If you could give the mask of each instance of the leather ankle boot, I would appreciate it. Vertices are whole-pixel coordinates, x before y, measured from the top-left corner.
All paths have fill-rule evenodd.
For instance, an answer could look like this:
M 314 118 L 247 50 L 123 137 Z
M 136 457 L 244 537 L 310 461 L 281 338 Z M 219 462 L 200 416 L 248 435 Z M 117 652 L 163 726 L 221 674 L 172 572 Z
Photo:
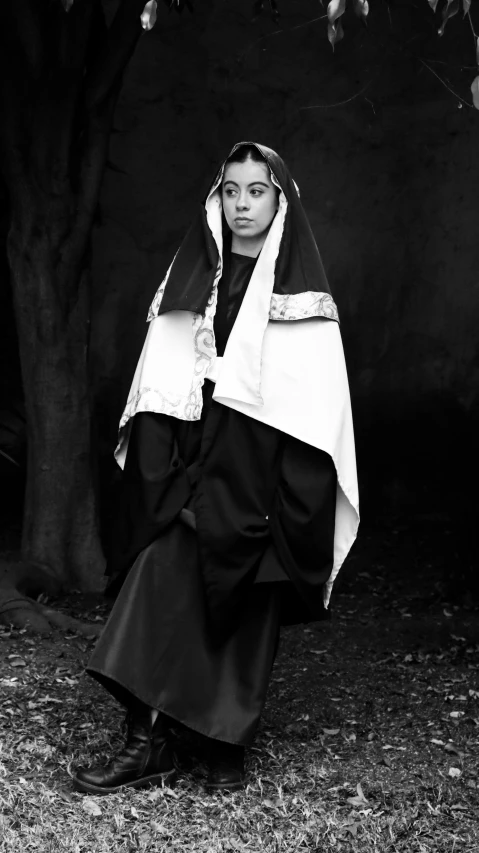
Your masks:
M 210 750 L 209 761 L 209 772 L 206 784 L 207 789 L 212 792 L 217 791 L 236 791 L 245 788 L 245 773 L 244 762 L 245 750 L 243 746 L 217 741 L 212 741 Z
M 74 788 L 79 791 L 100 795 L 118 792 L 122 787 L 140 788 L 150 785 L 173 785 L 176 777 L 176 772 L 171 752 L 166 739 L 167 729 L 164 718 L 160 712 L 154 725 L 151 724 L 151 710 L 146 707 L 127 714 L 127 734 L 125 746 L 121 753 L 105 765 L 89 769 L 79 768 L 73 779 Z

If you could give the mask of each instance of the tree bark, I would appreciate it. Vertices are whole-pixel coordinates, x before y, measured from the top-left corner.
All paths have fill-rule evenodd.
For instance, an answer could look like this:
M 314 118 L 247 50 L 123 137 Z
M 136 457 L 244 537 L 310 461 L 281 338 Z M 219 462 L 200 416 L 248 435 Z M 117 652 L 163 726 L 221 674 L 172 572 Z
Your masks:
M 7 248 L 11 271 L 27 422 L 28 456 L 22 547 L 22 592 L 35 590 L 35 575 L 50 578 L 57 586 L 96 589 L 102 586 L 104 559 L 100 543 L 94 482 L 88 366 L 90 310 L 89 299 L 89 244 L 106 159 L 113 112 L 125 68 L 142 31 L 140 16 L 146 0 L 118 0 L 112 22 L 107 26 L 100 0 L 76 0 L 67 12 L 60 1 L 39 6 L 34 0 L 5 0 L 0 5 L 0 164 L 11 195 L 12 219 Z M 16 587 L 15 571 L 10 586 Z
M 14 301 L 19 341 L 29 439 L 28 450 L 28 474 L 25 498 L 22 555 L 24 562 L 43 567 L 64 585 L 79 586 L 83 589 L 99 589 L 104 561 L 99 541 L 91 448 L 91 406 L 88 386 L 89 290 L 88 273 L 77 269 L 69 272 L 77 281 L 59 280 L 56 270 L 55 233 L 62 227 L 56 216 L 45 217 L 45 204 L 38 204 L 37 210 L 31 210 L 27 224 L 24 217 L 17 223 L 13 223 L 8 242 L 8 252 L 13 281 Z

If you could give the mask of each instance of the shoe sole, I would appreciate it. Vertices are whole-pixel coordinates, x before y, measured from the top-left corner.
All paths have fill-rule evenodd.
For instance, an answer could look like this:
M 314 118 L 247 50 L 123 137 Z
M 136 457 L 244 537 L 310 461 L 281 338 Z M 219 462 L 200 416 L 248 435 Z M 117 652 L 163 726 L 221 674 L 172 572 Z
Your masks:
M 97 795 L 107 795 L 119 792 L 126 788 L 131 788 L 138 789 L 151 786 L 160 786 L 173 787 L 177 778 L 176 769 L 167 773 L 153 775 L 129 782 L 119 786 L 109 788 L 98 786 L 85 782 L 73 777 L 73 789 L 82 793 L 89 793 Z
M 209 793 L 222 792 L 234 792 L 246 789 L 246 781 L 238 781 L 238 782 L 227 784 L 212 784 L 206 783 L 205 787 Z

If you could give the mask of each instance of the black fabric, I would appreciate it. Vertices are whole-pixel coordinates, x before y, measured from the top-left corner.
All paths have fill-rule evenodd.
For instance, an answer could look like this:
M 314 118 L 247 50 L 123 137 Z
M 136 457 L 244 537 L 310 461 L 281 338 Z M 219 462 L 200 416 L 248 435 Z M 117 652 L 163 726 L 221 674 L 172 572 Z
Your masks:
M 322 588 L 332 569 L 337 472 L 329 455 L 212 400 L 213 384 L 207 381 L 204 387 L 204 405 L 202 421 L 186 423 L 162 414 L 144 413 L 136 415 L 127 460 L 129 472 L 125 485 L 121 512 L 117 516 L 115 531 L 124 548 L 117 546 L 108 570 L 114 577 L 109 589 L 112 595 L 118 591 L 135 557 L 171 524 L 181 511 L 181 494 L 187 495 L 184 505 L 195 511 L 202 570 L 210 619 L 217 629 L 227 628 L 240 614 L 254 582 L 287 580 L 290 589 L 281 608 L 281 623 L 323 618 Z M 169 491 L 164 485 L 173 470 L 177 473 L 171 477 Z
M 218 288 L 218 296 L 214 322 L 214 329 L 217 356 L 223 356 L 229 336 L 237 317 L 256 263 L 256 258 L 228 252 L 225 253 L 223 273 Z
M 146 412 L 134 416 L 123 478 L 122 496 L 113 531 L 113 542 L 107 572 L 112 578 L 107 593 L 116 595 L 136 557 L 171 525 L 185 507 L 195 513 L 201 567 L 210 622 L 221 634 L 240 616 L 253 583 L 288 581 L 289 593 L 282 597 L 281 622 L 286 623 L 323 618 L 322 590 L 333 566 L 335 512 L 337 476 L 331 456 L 273 428 L 212 400 L 214 385 L 207 379 L 203 387 L 203 407 L 200 421 L 185 422 L 166 415 Z M 256 260 L 226 252 L 223 275 L 219 284 L 215 332 L 219 340 L 219 355 L 223 352 L 248 285 Z
M 238 624 L 218 641 L 209 623 L 198 557 L 197 539 L 193 531 L 177 521 L 161 533 L 155 541 L 140 554 L 123 585 L 104 630 L 88 663 L 87 672 L 98 680 L 116 698 L 129 708 L 135 698 L 202 734 L 227 742 L 247 745 L 251 741 L 262 711 L 278 639 L 279 623 L 279 584 L 260 584 L 252 588 Z
M 330 293 L 329 285 L 315 240 L 292 178 L 284 162 L 276 152 L 257 143 L 241 142 L 234 146 L 228 157 L 242 145 L 255 146 L 263 157 L 276 178 L 288 202 L 288 206 L 279 253 L 275 269 L 274 293 L 285 295 L 311 291 L 316 292 Z M 212 290 L 218 259 L 217 248 L 207 223 L 205 208 L 202 204 L 174 260 L 159 309 L 159 314 L 174 310 L 188 310 L 203 314 Z M 219 173 L 223 167 L 223 162 L 211 187 L 216 181 Z

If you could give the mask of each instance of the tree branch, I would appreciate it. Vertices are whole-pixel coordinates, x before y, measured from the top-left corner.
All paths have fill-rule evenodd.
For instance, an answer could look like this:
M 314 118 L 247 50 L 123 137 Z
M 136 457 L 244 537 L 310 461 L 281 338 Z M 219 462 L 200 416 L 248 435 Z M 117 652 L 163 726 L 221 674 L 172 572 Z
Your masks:
M 87 77 L 85 89 L 86 95 L 86 104 L 88 109 L 96 108 L 109 95 L 123 71 L 131 55 L 142 32 L 141 16 L 146 0 L 120 0 L 120 4 L 112 23 L 109 28 L 105 49 L 102 55 L 94 65 Z
M 79 191 L 76 219 L 62 250 L 62 260 L 59 270 L 60 275 L 65 278 L 73 270 L 81 264 L 87 247 L 91 228 L 97 208 L 102 178 L 108 151 L 109 135 L 115 106 L 120 89 L 121 80 L 118 79 L 113 89 L 109 92 L 107 100 L 102 103 L 101 110 L 97 110 L 90 118 L 80 174 Z

